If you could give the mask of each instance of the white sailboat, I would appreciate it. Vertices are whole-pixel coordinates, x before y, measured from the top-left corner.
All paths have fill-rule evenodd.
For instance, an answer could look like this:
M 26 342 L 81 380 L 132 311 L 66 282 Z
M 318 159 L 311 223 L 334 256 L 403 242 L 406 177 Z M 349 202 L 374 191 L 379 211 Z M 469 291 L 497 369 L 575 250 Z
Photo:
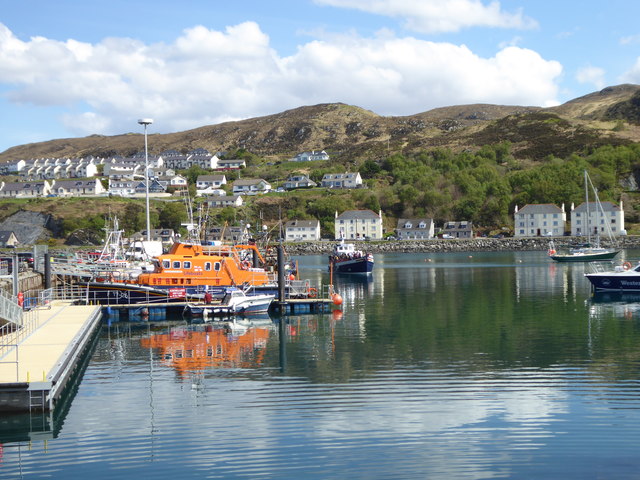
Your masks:
M 580 245 L 569 246 L 562 251 L 557 251 L 552 241 L 549 248 L 549 255 L 554 261 L 561 262 L 586 262 L 612 259 L 621 252 L 619 248 L 606 248 L 601 246 L 598 234 L 595 240 L 592 244 L 592 235 L 591 218 L 589 196 L 589 186 L 593 189 L 595 200 L 595 209 L 604 216 L 604 210 L 599 200 L 597 192 L 590 179 L 586 170 L 584 172 L 585 194 L 586 216 L 586 224 L 587 242 Z M 605 221 L 606 231 L 609 237 L 610 241 L 615 242 L 609 223 Z

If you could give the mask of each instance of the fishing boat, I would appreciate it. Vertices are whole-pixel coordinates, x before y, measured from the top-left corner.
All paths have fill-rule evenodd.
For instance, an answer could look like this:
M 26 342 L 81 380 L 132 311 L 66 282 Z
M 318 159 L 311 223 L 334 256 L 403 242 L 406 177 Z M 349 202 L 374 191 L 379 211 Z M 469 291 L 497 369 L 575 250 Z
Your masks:
M 158 256 L 153 259 L 153 270 L 140 273 L 134 279 L 129 276 L 119 277 L 115 271 L 107 278 L 96 278 L 83 284 L 87 287 L 87 299 L 95 303 L 108 304 L 153 303 L 183 301 L 203 299 L 206 292 L 217 298 L 222 298 L 227 287 L 236 286 L 251 289 L 251 294 L 277 293 L 277 283 L 261 265 L 264 261 L 256 245 L 228 245 L 204 246 L 198 243 L 175 242 L 167 253 Z
M 190 303 L 186 307 L 190 314 L 196 316 L 202 315 L 206 318 L 211 316 L 253 315 L 268 312 L 270 306 L 276 295 L 271 294 L 248 295 L 242 290 L 234 287 L 230 287 L 225 290 L 225 294 L 219 302 L 211 303 Z
M 587 243 L 571 245 L 565 247 L 557 251 L 554 244 L 551 240 L 548 252 L 551 259 L 557 262 L 590 262 L 595 261 L 610 260 L 617 256 L 620 252 L 620 248 L 605 248 L 600 245 L 600 239 L 597 234 L 594 242 L 592 241 L 590 204 L 589 199 L 589 186 L 593 190 L 595 198 L 594 208 L 604 216 L 604 211 L 598 197 L 597 191 L 591 181 L 585 169 L 584 173 L 585 195 Z M 611 242 L 615 242 L 609 225 L 605 223 L 607 233 Z
M 329 269 L 334 273 L 339 273 L 368 274 L 373 271 L 374 261 L 373 255 L 356 249 L 354 244 L 350 243 L 345 243 L 343 238 L 340 242 L 335 245 L 332 252 L 329 256 Z
M 584 275 L 590 282 L 595 292 L 618 292 L 622 293 L 631 292 L 640 292 L 640 263 L 634 266 L 628 261 L 620 265 L 616 265 L 612 268 L 603 263 L 597 262 L 589 264 L 590 271 Z

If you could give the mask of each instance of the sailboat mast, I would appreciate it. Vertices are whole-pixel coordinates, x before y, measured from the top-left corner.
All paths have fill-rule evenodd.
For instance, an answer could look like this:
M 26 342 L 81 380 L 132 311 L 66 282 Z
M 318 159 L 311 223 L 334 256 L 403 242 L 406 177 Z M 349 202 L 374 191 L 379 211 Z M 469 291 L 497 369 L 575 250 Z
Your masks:
M 586 210 L 587 218 L 586 223 L 587 235 L 587 239 L 588 243 L 591 243 L 590 217 L 589 199 L 588 192 L 588 176 L 586 168 L 584 171 L 585 199 L 586 203 Z

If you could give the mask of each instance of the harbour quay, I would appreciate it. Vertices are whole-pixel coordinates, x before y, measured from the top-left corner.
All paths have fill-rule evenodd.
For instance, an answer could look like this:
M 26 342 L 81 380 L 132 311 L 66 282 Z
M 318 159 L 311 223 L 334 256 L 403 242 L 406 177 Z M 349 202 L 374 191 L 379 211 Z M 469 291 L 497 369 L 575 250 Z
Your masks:
M 468 239 L 441 239 L 437 238 L 426 240 L 361 241 L 355 240 L 350 240 L 358 249 L 371 253 L 433 253 L 482 251 L 487 252 L 514 251 L 544 251 L 549 248 L 549 244 L 553 240 L 556 245 L 563 244 L 582 243 L 586 241 L 584 237 L 562 236 L 564 237 L 536 237 L 516 238 L 512 237 L 498 238 L 479 237 Z M 286 250 L 289 255 L 328 255 L 337 241 L 314 241 L 310 242 L 286 243 Z M 640 236 L 636 235 L 615 237 L 619 248 L 640 248 Z M 602 239 L 601 244 L 606 247 L 611 246 L 608 240 Z
M 37 306 L 24 313 L 19 321 L 21 325 L 9 322 L 2 327 L 3 332 L 0 336 L 0 412 L 27 412 L 49 411 L 53 409 L 69 381 L 74 377 L 81 359 L 99 327 L 102 314 L 102 307 L 93 305 L 77 305 L 70 301 L 53 300 L 48 302 L 45 300 Z

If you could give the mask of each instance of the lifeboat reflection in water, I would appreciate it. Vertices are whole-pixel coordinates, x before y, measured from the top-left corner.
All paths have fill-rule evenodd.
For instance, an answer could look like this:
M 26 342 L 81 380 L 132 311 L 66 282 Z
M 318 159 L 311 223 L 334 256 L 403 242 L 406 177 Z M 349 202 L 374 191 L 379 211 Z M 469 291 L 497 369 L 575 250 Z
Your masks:
M 217 325 L 196 325 L 188 327 L 172 328 L 169 333 L 152 335 L 151 337 L 141 339 L 141 346 L 158 350 L 162 363 L 173 368 L 182 376 L 215 368 L 253 368 L 262 364 L 271 328 L 267 327 L 260 327 L 234 322 L 230 322 Z

